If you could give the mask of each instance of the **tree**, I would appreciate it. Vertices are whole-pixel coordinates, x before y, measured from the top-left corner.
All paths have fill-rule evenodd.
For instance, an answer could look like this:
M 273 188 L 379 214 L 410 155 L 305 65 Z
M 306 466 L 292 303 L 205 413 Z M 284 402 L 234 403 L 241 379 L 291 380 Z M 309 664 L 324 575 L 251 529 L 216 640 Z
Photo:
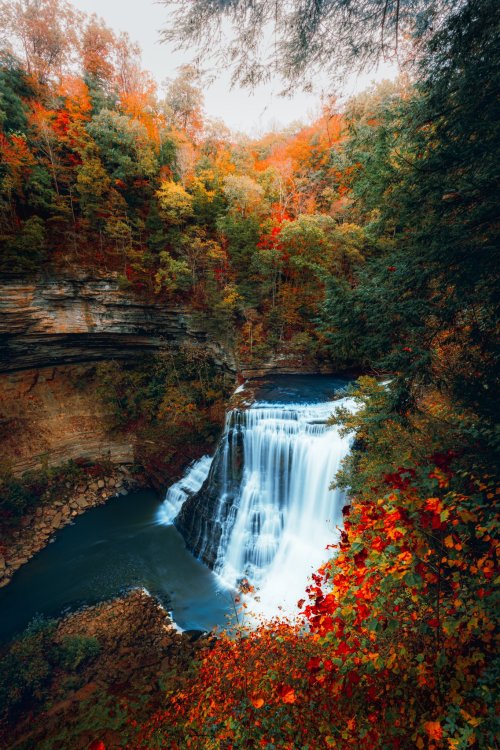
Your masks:
M 157 168 L 156 145 L 149 139 L 145 126 L 126 115 L 113 111 L 104 109 L 93 117 L 87 128 L 99 148 L 101 158 L 112 180 L 130 184 L 135 178 L 151 178 Z
M 170 293 L 173 293 L 189 289 L 191 280 L 191 272 L 189 267 L 185 261 L 174 259 L 170 253 L 165 250 L 160 253 L 160 265 L 155 277 L 155 291 L 158 293 L 164 290 Z
M 113 79 L 114 73 L 114 66 L 112 60 L 112 54 L 116 41 L 115 36 L 111 30 L 105 25 L 103 21 L 93 14 L 88 20 L 83 33 L 82 40 L 82 65 L 84 73 L 90 76 L 94 81 L 100 85 L 108 83 Z
M 79 197 L 82 210 L 94 226 L 98 225 L 98 217 L 103 216 L 106 210 L 106 202 L 110 188 L 110 180 L 98 156 L 88 152 L 84 157 L 77 171 L 76 186 Z
M 224 178 L 224 192 L 229 205 L 230 209 L 244 217 L 247 217 L 254 213 L 256 213 L 261 206 L 264 194 L 264 190 L 257 182 L 247 175 L 230 175 Z
M 70 3 L 65 0 L 1 0 L 0 5 L 0 28 L 4 28 L 6 47 L 23 58 L 28 74 L 44 84 L 52 77 L 61 74 L 67 67 L 76 51 L 78 40 L 77 31 L 83 19 L 83 14 L 79 13 Z
M 199 135 L 202 125 L 203 95 L 200 85 L 200 75 L 194 67 L 189 65 L 180 66 L 179 75 L 173 80 L 169 82 L 164 102 L 165 110 L 168 118 L 174 126 L 187 134 L 189 138 L 194 139 Z
M 498 210 L 493 197 L 498 191 L 499 128 L 494 95 L 499 85 L 500 44 L 494 3 L 490 0 L 470 0 L 431 42 L 422 69 L 422 79 L 413 98 L 379 109 L 371 127 L 364 123 L 353 135 L 353 188 L 366 202 L 372 220 L 367 229 L 377 247 L 373 258 L 358 272 L 352 289 L 332 281 L 323 319 L 334 351 L 350 352 L 379 367 L 399 374 L 391 386 L 395 411 L 403 416 L 415 408 L 422 393 L 432 385 L 448 395 L 455 404 L 463 404 L 480 416 L 477 438 L 492 446 L 496 382 L 494 331 L 496 299 L 495 267 L 498 263 Z
M 181 185 L 172 181 L 164 181 L 156 194 L 158 201 L 161 216 L 166 220 L 169 225 L 175 226 L 184 224 L 193 214 L 193 198 Z
M 26 132 L 28 122 L 27 117 L 28 109 L 27 100 L 34 97 L 34 92 L 26 74 L 17 59 L 7 54 L 0 59 L 0 128 L 6 133 L 17 133 Z
M 186 9 L 186 3 L 181 1 L 161 0 L 171 11 L 172 22 L 162 33 L 163 41 L 176 42 L 186 49 L 195 46 L 198 50 L 200 59 L 214 56 L 221 66 L 232 65 L 235 80 L 251 86 L 279 73 L 286 81 L 295 81 L 304 75 L 326 70 L 330 74 L 349 73 L 374 68 L 380 59 L 395 56 L 401 37 L 408 35 L 422 36 L 437 29 L 446 13 L 451 13 L 461 5 L 457 0 L 362 0 L 354 2 L 342 0 L 319 2 L 315 0 L 294 0 L 290 2 L 276 2 L 272 0 L 260 0 L 250 3 L 245 0 L 215 3 L 204 0 L 191 0 Z M 274 41 L 272 45 L 265 44 L 270 28 Z M 172 13 L 171 6 L 178 5 L 177 10 Z
M 0 260 L 0 269 L 5 272 L 32 273 L 38 273 L 41 264 L 45 258 L 47 246 L 47 235 L 43 220 L 37 216 L 33 216 L 25 221 L 14 236 L 5 242 Z
M 230 211 L 224 216 L 220 217 L 217 223 L 218 230 L 223 243 L 227 243 L 227 250 L 231 265 L 237 275 L 239 289 L 246 302 L 251 306 L 255 305 L 258 292 L 255 282 L 256 276 L 252 261 L 260 234 L 260 223 L 257 217 L 252 214 L 245 216 L 238 212 Z

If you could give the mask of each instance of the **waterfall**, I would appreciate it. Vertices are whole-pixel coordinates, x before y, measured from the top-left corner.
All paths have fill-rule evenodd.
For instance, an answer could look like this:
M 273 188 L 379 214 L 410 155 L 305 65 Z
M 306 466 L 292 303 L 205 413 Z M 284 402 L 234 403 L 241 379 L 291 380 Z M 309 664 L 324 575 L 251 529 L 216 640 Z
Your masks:
M 290 611 L 296 610 L 296 601 L 303 596 L 308 578 L 328 557 L 327 545 L 335 543 L 342 520 L 343 493 L 329 488 L 342 461 L 349 449 L 350 439 L 339 434 L 339 429 L 326 423 L 335 408 L 331 401 L 319 403 L 276 403 L 260 401 L 243 410 L 233 410 L 227 415 L 224 433 L 205 482 L 183 507 L 175 522 L 196 554 L 208 563 L 227 586 L 234 586 L 243 578 L 247 578 L 257 590 L 260 611 L 274 615 L 279 605 Z M 352 400 L 345 398 L 335 402 L 335 406 L 355 407 Z M 180 505 L 176 494 L 175 507 Z
M 191 464 L 182 479 L 170 487 L 163 503 L 159 510 L 157 518 L 158 522 L 164 524 L 171 524 L 186 500 L 200 489 L 208 475 L 212 461 L 212 457 L 208 456 L 204 456 Z
M 340 436 L 337 428 L 326 424 L 332 412 L 331 402 L 316 404 L 281 405 L 260 403 L 245 411 L 234 413 L 231 418 L 233 425 L 227 432 L 227 440 L 233 444 L 225 453 L 227 460 L 236 449 L 238 440 L 242 439 L 243 469 L 239 490 L 223 525 L 214 568 L 226 583 L 233 585 L 244 576 L 257 588 L 262 610 L 275 614 L 278 603 L 287 608 L 303 595 L 308 576 L 328 558 L 327 546 L 337 539 L 337 526 L 342 523 L 343 492 L 329 489 L 341 462 L 349 449 L 349 438 Z M 233 465 L 228 461 L 225 470 L 229 475 Z

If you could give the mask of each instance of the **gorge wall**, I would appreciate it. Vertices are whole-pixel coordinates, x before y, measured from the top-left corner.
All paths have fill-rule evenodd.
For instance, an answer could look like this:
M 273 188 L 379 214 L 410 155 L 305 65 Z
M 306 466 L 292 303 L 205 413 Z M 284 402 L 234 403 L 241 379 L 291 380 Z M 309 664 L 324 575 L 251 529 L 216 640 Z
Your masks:
M 15 281 L 0 281 L 0 373 L 64 364 L 99 361 L 113 359 L 127 360 L 149 351 L 154 351 L 166 343 L 178 344 L 187 341 L 208 347 L 222 367 L 235 370 L 236 366 L 230 354 L 206 334 L 184 307 L 178 305 L 168 307 L 164 303 L 139 297 L 132 292 L 121 290 L 115 276 L 97 279 L 81 278 L 40 280 L 35 282 Z
M 17 474 L 39 467 L 45 463 L 52 465 L 79 458 L 92 462 L 107 460 L 118 463 L 131 463 L 134 455 L 134 434 L 114 434 L 108 430 L 106 409 L 96 395 L 90 372 L 95 363 L 113 361 L 131 362 L 149 352 L 153 352 L 167 345 L 178 346 L 187 343 L 209 349 L 216 363 L 223 369 L 235 371 L 236 365 L 230 351 L 211 339 L 183 306 L 172 306 L 138 297 L 133 292 L 121 290 L 115 275 L 104 278 L 62 278 L 31 281 L 10 279 L 0 281 L 0 440 L 2 444 L 2 464 Z

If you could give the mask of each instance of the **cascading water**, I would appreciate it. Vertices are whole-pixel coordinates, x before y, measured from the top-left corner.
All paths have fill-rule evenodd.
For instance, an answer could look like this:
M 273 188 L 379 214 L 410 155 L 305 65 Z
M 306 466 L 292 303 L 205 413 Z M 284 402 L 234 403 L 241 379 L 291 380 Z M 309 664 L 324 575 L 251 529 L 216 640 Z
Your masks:
M 327 545 L 334 543 L 338 535 L 337 527 L 342 521 L 343 493 L 329 488 L 342 460 L 349 450 L 350 438 L 340 436 L 338 428 L 327 424 L 335 406 L 328 401 L 320 403 L 284 403 L 256 402 L 249 409 L 231 411 L 227 416 L 224 434 L 204 484 L 183 507 L 176 523 L 198 556 L 210 564 L 226 585 L 234 586 L 245 577 L 256 587 L 260 603 L 258 609 L 267 614 L 276 614 L 278 605 L 291 612 L 296 610 L 296 601 L 303 596 L 308 577 L 328 558 Z M 354 403 L 345 397 L 334 404 L 353 409 Z
M 213 458 L 209 456 L 204 456 L 191 464 L 182 479 L 170 487 L 167 493 L 164 501 L 158 513 L 158 522 L 165 524 L 171 524 L 174 520 L 185 501 L 199 490 L 207 478 Z
M 285 405 L 279 408 L 274 404 L 257 404 L 245 411 L 232 414 L 236 425 L 228 431 L 227 439 L 233 441 L 233 450 L 242 435 L 243 469 L 239 492 L 222 527 L 222 532 L 214 568 L 228 584 L 235 584 L 243 575 L 257 588 L 262 610 L 275 614 L 276 605 L 293 605 L 304 592 L 308 575 L 316 570 L 327 557 L 326 546 L 335 541 L 345 499 L 342 492 L 329 489 L 341 462 L 349 449 L 349 438 L 339 436 L 338 429 L 326 423 L 332 412 L 332 403 Z

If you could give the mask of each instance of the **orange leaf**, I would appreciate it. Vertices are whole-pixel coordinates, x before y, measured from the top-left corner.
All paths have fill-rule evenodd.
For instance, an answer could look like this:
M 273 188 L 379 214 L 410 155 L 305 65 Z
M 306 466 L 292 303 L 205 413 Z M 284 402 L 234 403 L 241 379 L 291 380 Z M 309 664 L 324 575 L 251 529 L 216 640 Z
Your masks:
M 424 727 L 428 735 L 431 739 L 438 740 L 442 739 L 443 731 L 441 725 L 439 721 L 429 721 L 424 724 Z

